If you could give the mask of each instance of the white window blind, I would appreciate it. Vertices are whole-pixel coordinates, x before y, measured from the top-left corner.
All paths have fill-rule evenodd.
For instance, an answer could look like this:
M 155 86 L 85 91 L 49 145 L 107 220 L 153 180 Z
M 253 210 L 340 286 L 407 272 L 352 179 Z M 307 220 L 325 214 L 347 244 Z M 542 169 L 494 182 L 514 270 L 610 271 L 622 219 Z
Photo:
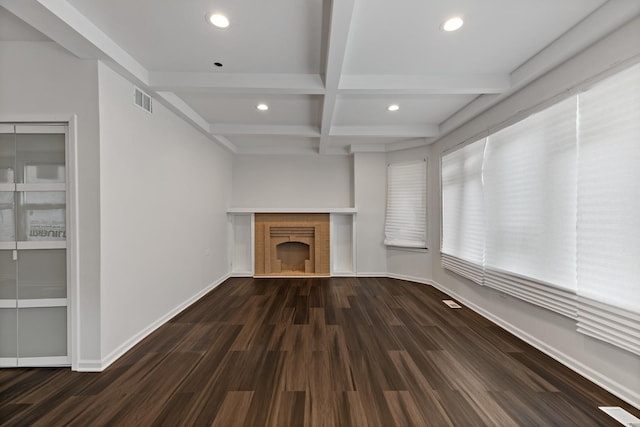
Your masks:
M 488 137 L 481 169 L 484 219 L 484 238 L 483 269 L 479 270 L 478 239 L 464 224 L 465 215 L 476 215 L 477 206 L 466 200 L 466 163 L 468 154 L 460 150 L 442 157 L 442 192 L 443 206 L 442 265 L 468 278 L 471 264 L 483 284 L 577 320 L 578 331 L 640 355 L 640 65 L 636 65 L 600 83 L 588 91 L 558 104 Z
M 485 268 L 514 274 L 575 293 L 576 283 L 575 263 L 576 179 L 576 101 L 575 96 L 488 137 L 484 169 L 484 189 L 486 212 L 486 241 Z M 487 277 L 484 283 L 491 284 Z
M 640 354 L 640 65 L 636 65 L 606 80 L 579 96 L 580 113 L 579 128 L 578 205 L 578 236 L 577 255 L 578 295 L 583 297 L 579 317 L 579 328 L 584 332 L 628 348 Z M 608 305 L 622 310 L 606 309 Z
M 389 164 L 387 170 L 387 198 L 384 245 L 414 248 L 426 248 L 426 160 L 417 162 L 397 163 Z
M 482 139 L 446 155 L 442 157 L 441 171 L 442 181 L 442 239 L 441 248 L 443 266 L 482 285 L 484 258 L 484 211 L 482 177 L 482 168 L 486 139 Z

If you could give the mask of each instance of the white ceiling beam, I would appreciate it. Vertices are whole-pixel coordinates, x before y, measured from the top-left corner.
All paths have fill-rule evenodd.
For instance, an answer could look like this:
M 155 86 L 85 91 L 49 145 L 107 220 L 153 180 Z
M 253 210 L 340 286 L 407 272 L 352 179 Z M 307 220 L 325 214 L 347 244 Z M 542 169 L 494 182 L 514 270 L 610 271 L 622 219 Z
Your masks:
M 34 0 L 29 1 L 23 0 L 0 0 L 0 5 L 16 16 L 48 37 L 78 57 L 83 59 L 96 57 L 99 53 L 99 50 L 48 9 L 38 2 Z
M 167 91 L 157 91 L 156 94 L 171 105 L 182 113 L 189 118 L 189 120 L 199 128 L 208 132 L 210 132 L 209 123 L 179 97 L 175 93 Z
M 76 9 L 65 0 L 39 0 L 35 1 L 15 0 L 0 0 L 0 4 L 14 14 L 77 56 L 84 59 L 99 59 L 116 65 L 139 82 L 146 86 L 148 80 L 148 71 L 136 60 Z
M 355 0 L 332 0 L 331 7 L 329 29 L 327 33 L 327 44 L 325 65 L 324 82 L 326 90 L 323 100 L 323 104 L 320 122 L 321 123 L 320 130 L 322 136 L 320 140 L 319 149 L 319 154 L 325 154 L 329 145 L 330 140 L 328 137 L 332 125 L 337 99 L 337 91 L 340 80 L 345 57 L 349 31 L 354 9 Z
M 634 0 L 610 0 L 603 5 L 540 52 L 529 59 L 512 73 L 512 81 L 517 88 L 525 85 L 569 59 L 576 54 L 632 20 L 640 14 L 640 1 Z
M 332 126 L 330 133 L 331 136 L 351 137 L 390 137 L 419 138 L 434 137 L 439 135 L 439 126 L 434 124 L 427 124 L 425 125 L 400 125 L 356 126 Z
M 387 151 L 385 144 L 373 144 L 370 143 L 366 144 L 351 144 L 349 147 L 349 153 L 353 154 L 354 153 L 383 153 Z
M 627 24 L 640 15 L 640 1 L 634 0 L 609 0 L 599 8 L 511 73 L 512 89 L 503 93 L 483 95 L 480 96 L 450 117 L 441 124 L 441 133 L 440 137 L 444 137 L 454 130 L 505 99 L 509 96 L 576 55 L 602 38 Z M 615 51 L 615 46 L 611 46 L 611 51 Z
M 511 79 L 509 74 L 456 74 L 446 75 L 343 75 L 340 82 L 339 93 L 344 94 L 408 94 L 412 95 L 423 94 L 476 94 L 499 93 L 509 90 L 511 86 Z
M 415 138 L 417 139 L 412 139 L 395 142 L 389 143 L 385 145 L 387 152 L 397 151 L 425 146 L 431 144 L 436 138 Z
M 321 132 L 319 140 L 318 150 L 319 154 L 328 154 L 328 150 L 331 143 L 331 138 L 328 133 L 324 134 Z
M 149 72 L 149 85 L 153 90 L 170 91 L 194 91 L 210 93 L 251 93 L 274 94 L 324 94 L 325 90 L 321 76 L 316 74 L 238 74 L 203 72 Z
M 328 91 L 323 98 L 322 111 L 320 121 L 320 130 L 321 136 L 319 148 L 319 153 L 324 155 L 330 143 L 329 135 L 331 128 L 336 107 L 337 99 L 337 91 L 334 89 Z
M 35 28 L 79 58 L 88 59 L 99 59 L 109 64 L 126 77 L 135 82 L 145 89 L 148 89 L 149 72 L 137 61 L 76 9 L 65 0 L 0 0 L 0 5 L 27 23 Z M 233 152 L 237 151 L 236 147 L 227 139 L 218 135 L 212 135 L 209 131 L 209 124 L 183 101 L 172 92 L 155 92 L 161 102 L 200 131 Z
M 237 147 L 227 139 L 219 135 L 211 135 L 209 123 L 173 92 L 163 91 L 159 91 L 155 93 L 161 100 L 168 104 L 167 106 L 199 130 L 215 140 L 222 145 L 234 153 L 237 153 Z
M 328 33 L 328 44 L 326 56 L 324 81 L 326 88 L 337 88 L 339 84 L 341 77 L 348 39 L 348 36 L 355 4 L 355 0 L 333 0 L 331 3 L 331 10 L 330 27 Z
M 225 136 L 221 135 L 213 135 L 212 133 L 211 137 L 224 146 L 230 149 L 234 154 L 238 154 L 238 148 L 228 139 Z
M 237 135 L 274 135 L 287 136 L 310 137 L 320 137 L 320 130 L 314 126 L 284 125 L 264 125 L 242 124 L 211 124 L 209 132 L 212 134 Z
M 286 156 L 293 155 L 303 155 L 316 156 L 318 155 L 317 148 L 314 144 L 288 144 L 283 146 L 270 144 L 268 145 L 261 145 L 259 144 L 243 146 L 239 147 L 239 151 L 238 154 L 245 155 L 269 155 L 273 156 L 282 155 Z

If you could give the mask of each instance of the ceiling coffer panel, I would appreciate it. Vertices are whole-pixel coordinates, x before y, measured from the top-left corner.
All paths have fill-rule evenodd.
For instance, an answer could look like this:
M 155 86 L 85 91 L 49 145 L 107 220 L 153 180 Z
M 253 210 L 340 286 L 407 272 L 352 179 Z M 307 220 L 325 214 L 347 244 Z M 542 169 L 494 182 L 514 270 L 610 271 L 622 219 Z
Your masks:
M 640 2 L 617 0 L 460 0 L 455 2 L 434 0 L 313 0 L 185 0 L 181 1 L 73 0 L 47 1 L 6 1 L 0 9 L 0 40 L 54 41 L 81 58 L 102 60 L 203 132 L 235 152 L 318 152 L 322 154 L 348 153 L 359 150 L 386 151 L 430 143 L 526 85 L 640 14 Z M 206 18 L 213 13 L 226 15 L 230 24 L 226 29 L 213 26 Z M 458 16 L 464 23 L 457 31 L 443 31 L 445 19 Z

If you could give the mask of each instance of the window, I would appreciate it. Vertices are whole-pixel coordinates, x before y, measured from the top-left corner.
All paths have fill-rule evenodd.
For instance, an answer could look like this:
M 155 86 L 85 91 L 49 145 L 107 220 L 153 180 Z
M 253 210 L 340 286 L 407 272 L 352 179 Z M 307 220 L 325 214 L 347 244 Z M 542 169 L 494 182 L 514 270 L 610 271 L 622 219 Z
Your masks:
M 597 84 L 589 90 L 555 105 L 539 113 L 442 157 L 442 266 L 474 281 L 575 319 L 579 331 L 640 355 L 640 187 L 640 64 Z
M 579 96 L 580 113 L 579 132 L 580 148 L 578 164 L 577 225 L 578 236 L 577 247 L 577 269 L 579 308 L 578 326 L 581 332 L 608 341 L 640 355 L 640 66 L 635 66 L 603 82 Z
M 531 279 L 575 292 L 575 271 L 576 173 L 577 142 L 575 129 L 576 117 L 576 101 L 575 96 L 488 137 L 484 166 L 484 192 L 486 211 L 486 235 L 485 268 L 517 274 Z
M 387 197 L 384 245 L 413 248 L 426 248 L 426 161 L 422 160 L 418 162 L 396 163 L 387 165 Z
M 451 270 L 481 285 L 483 280 L 484 251 L 485 245 L 484 216 L 484 206 L 482 180 L 482 168 L 486 139 L 482 139 L 442 157 L 442 240 L 441 251 L 443 255 L 443 263 Z

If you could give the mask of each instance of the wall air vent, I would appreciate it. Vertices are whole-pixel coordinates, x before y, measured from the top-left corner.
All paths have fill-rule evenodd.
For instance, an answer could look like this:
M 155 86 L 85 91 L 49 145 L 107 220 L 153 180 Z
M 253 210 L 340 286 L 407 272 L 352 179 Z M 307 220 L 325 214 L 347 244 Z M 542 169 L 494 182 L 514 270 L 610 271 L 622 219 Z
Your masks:
M 141 108 L 147 112 L 152 114 L 152 100 L 150 96 L 138 88 L 134 86 L 134 104 Z

